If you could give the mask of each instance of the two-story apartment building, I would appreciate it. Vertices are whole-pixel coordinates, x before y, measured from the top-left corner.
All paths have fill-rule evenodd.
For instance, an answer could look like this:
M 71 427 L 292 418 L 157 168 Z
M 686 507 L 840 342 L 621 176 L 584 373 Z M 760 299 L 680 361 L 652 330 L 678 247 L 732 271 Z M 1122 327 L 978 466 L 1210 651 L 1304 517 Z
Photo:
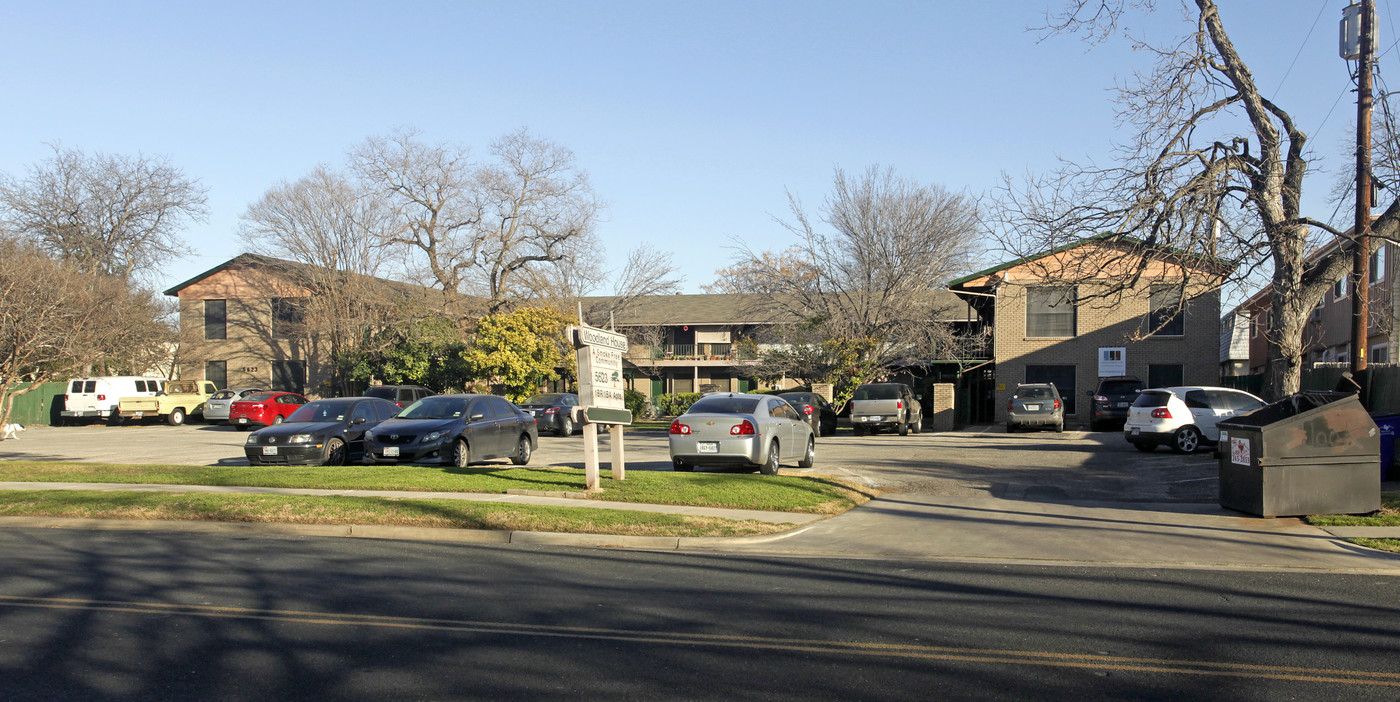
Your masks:
M 1351 279 L 1347 276 L 1333 285 L 1316 304 L 1305 327 L 1303 339 L 1304 363 L 1333 362 L 1347 363 L 1351 361 L 1353 321 Z M 1392 348 L 1395 339 L 1396 320 L 1400 318 L 1400 298 L 1396 294 L 1397 272 L 1393 244 L 1377 242 L 1371 252 L 1368 281 L 1368 363 L 1390 363 L 1397 360 Z M 1248 320 L 1248 365 L 1250 374 L 1262 374 L 1267 360 L 1269 332 L 1272 328 L 1272 287 L 1266 286 L 1235 309 L 1236 316 Z M 1338 244 L 1333 243 L 1315 253 L 1314 258 L 1334 250 Z
M 995 422 L 1005 422 L 1007 404 L 1018 383 L 1055 382 L 1065 400 L 1067 420 L 1088 424 L 1092 408 L 1087 399 L 1101 377 L 1128 375 L 1139 377 L 1151 387 L 1215 383 L 1218 377 L 1219 311 L 1218 280 L 1223 271 L 1217 262 L 1164 250 L 1150 258 L 1136 285 L 1115 293 L 1113 281 L 1121 278 L 1125 266 L 1135 265 L 1141 258 L 1133 252 L 1142 245 L 1106 236 L 1093 238 L 1034 256 L 1008 262 L 951 282 L 949 288 L 978 307 L 994 326 Z

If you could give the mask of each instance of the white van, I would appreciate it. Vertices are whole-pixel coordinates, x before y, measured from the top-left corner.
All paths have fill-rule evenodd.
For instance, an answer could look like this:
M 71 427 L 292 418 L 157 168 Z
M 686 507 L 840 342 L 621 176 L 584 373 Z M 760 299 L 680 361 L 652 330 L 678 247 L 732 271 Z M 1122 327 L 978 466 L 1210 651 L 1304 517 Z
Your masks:
M 65 420 L 88 418 L 110 418 L 122 397 L 154 396 L 162 390 L 165 381 L 159 378 L 140 376 L 104 376 L 98 377 L 75 378 L 69 381 L 64 408 L 59 414 Z

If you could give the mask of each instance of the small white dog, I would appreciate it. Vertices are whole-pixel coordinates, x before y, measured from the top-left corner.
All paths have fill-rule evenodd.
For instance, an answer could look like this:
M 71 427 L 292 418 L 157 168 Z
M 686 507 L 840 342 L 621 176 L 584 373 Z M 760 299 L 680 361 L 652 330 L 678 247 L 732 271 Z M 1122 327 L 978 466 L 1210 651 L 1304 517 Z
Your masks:
M 13 423 L 7 423 L 0 427 L 0 440 L 18 439 L 18 432 L 24 431 L 25 427 L 19 424 Z

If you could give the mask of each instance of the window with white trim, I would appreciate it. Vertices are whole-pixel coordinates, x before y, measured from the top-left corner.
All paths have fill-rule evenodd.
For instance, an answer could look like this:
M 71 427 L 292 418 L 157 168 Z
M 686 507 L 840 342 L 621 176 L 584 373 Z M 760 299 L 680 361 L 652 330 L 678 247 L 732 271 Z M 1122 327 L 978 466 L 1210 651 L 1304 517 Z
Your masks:
M 1075 300 L 1075 288 L 1071 286 L 1040 286 L 1027 288 L 1026 307 L 1026 333 L 1028 337 L 1075 337 L 1077 330 L 1077 320 Z

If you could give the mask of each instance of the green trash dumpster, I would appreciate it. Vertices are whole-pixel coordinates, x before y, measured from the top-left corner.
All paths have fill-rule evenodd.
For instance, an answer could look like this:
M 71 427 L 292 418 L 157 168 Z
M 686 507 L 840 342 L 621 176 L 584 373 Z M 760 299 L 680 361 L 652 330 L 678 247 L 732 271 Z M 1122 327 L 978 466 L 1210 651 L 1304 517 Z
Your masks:
M 1380 431 L 1355 394 L 1311 391 L 1299 393 L 1244 415 L 1219 422 L 1219 490 L 1221 507 L 1265 517 L 1316 514 L 1361 514 L 1380 509 Z

